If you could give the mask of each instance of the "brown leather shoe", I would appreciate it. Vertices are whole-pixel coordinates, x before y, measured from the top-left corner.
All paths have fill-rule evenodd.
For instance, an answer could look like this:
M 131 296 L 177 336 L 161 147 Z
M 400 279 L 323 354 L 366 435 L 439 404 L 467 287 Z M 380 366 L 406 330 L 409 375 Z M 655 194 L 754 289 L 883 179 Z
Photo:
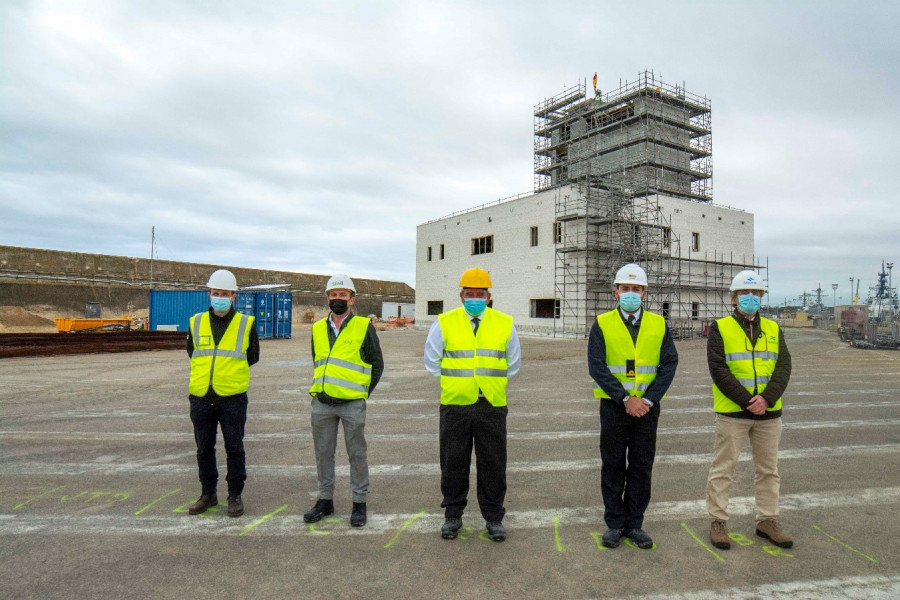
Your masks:
M 714 547 L 725 550 L 730 549 L 731 545 L 728 533 L 726 522 L 721 520 L 715 520 L 711 522 L 710 529 L 710 541 Z
M 228 500 L 228 507 L 227 512 L 229 517 L 238 517 L 244 514 L 244 509 L 242 500 L 240 495 L 229 495 Z
M 193 504 L 189 507 L 188 511 L 190 515 L 194 515 L 203 513 L 209 508 L 218 505 L 217 495 L 214 493 L 212 494 L 204 494 Z
M 782 531 L 774 519 L 767 519 L 757 523 L 756 531 L 756 535 L 770 540 L 777 546 L 784 548 L 791 548 L 793 545 L 793 539 L 789 535 Z

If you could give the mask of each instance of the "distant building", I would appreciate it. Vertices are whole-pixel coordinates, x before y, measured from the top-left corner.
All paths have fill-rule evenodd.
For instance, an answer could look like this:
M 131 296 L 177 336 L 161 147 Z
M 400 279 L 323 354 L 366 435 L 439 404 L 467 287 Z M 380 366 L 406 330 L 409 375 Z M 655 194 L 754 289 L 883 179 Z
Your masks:
M 494 307 L 513 315 L 521 333 L 559 337 L 585 337 L 596 315 L 614 306 L 612 281 L 616 270 L 625 262 L 636 262 L 647 270 L 650 281 L 648 308 L 664 315 L 677 335 L 701 333 L 704 325 L 728 312 L 728 285 L 739 270 L 755 267 L 753 214 L 712 203 L 712 162 L 709 100 L 686 92 L 682 86 L 670 86 L 644 71 L 636 82 L 626 83 L 612 93 L 589 96 L 583 83 L 535 106 L 535 193 L 494 202 L 417 226 L 416 308 L 417 324 L 427 326 L 441 312 L 459 306 L 457 280 L 464 269 L 479 265 L 492 275 Z

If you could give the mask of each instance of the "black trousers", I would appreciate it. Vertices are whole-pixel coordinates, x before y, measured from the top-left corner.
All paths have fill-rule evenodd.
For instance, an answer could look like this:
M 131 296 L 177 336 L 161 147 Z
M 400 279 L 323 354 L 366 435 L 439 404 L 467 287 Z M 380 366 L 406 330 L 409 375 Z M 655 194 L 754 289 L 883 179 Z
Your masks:
M 654 404 L 646 415 L 637 419 L 627 414 L 623 404 L 609 399 L 602 399 L 600 407 L 601 425 L 600 444 L 602 464 L 601 473 L 601 488 L 605 510 L 603 515 L 608 528 L 634 529 L 642 527 L 644 514 L 651 498 L 651 475 L 655 456 L 657 427 L 660 411 L 659 403 Z
M 501 521 L 506 512 L 503 506 L 506 490 L 506 469 L 507 455 L 506 422 L 508 407 L 495 407 L 483 398 L 471 405 L 441 405 L 439 438 L 440 452 L 442 504 L 447 518 L 461 517 L 467 504 L 471 458 L 473 447 L 475 451 L 477 475 L 477 497 L 482 516 L 487 521 Z
M 197 458 L 202 494 L 211 494 L 217 491 L 218 474 L 215 447 L 217 431 L 221 425 L 227 462 L 227 473 L 226 478 L 229 494 L 241 495 L 246 478 L 245 454 L 243 442 L 247 413 L 248 399 L 245 393 L 242 397 L 231 398 L 227 400 L 209 400 L 190 398 L 191 409 L 190 413 L 197 447 Z

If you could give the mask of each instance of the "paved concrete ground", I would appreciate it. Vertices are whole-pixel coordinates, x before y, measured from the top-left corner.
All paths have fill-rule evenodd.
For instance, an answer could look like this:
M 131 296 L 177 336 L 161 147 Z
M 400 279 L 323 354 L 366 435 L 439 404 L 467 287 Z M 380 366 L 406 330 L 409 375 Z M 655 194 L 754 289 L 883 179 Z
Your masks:
M 658 543 L 654 550 L 600 548 L 597 537 L 604 531 L 599 491 L 598 404 L 591 397 L 582 341 L 523 339 L 524 367 L 510 386 L 508 540 L 501 544 L 483 540 L 473 483 L 464 539 L 442 541 L 437 442 L 438 383 L 421 366 L 424 331 L 381 332 L 388 371 L 369 405 L 367 432 L 371 473 L 368 527 L 350 529 L 347 455 L 339 444 L 335 518 L 311 527 L 301 521 L 315 497 L 315 468 L 309 428 L 309 332 L 290 340 L 262 342 L 262 362 L 254 367 L 246 442 L 249 473 L 243 518 L 230 519 L 222 511 L 192 518 L 184 511 L 199 493 L 186 394 L 188 359 L 181 351 L 0 360 L 0 598 L 239 598 L 573 598 L 654 596 L 688 598 L 896 598 L 900 593 L 900 520 L 899 353 L 849 349 L 826 332 L 789 329 L 787 339 L 794 356 L 794 376 L 787 395 L 781 457 L 783 526 L 796 537 L 795 549 L 780 551 L 754 536 L 751 466 L 742 461 L 735 484 L 731 528 L 740 538 L 729 552 L 709 548 L 703 497 L 714 428 L 703 339 L 680 342 L 681 366 L 662 411 L 652 503 L 644 526 Z

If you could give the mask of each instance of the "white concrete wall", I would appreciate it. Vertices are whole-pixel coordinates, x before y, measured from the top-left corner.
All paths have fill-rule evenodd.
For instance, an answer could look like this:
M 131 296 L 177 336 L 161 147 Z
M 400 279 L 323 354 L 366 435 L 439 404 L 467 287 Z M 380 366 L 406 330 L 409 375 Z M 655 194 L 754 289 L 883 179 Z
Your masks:
M 458 284 L 461 274 L 467 269 L 477 266 L 490 272 L 493 284 L 492 293 L 493 307 L 514 316 L 519 331 L 530 326 L 552 327 L 553 319 L 531 319 L 530 299 L 555 299 L 554 275 L 555 247 L 553 235 L 556 199 L 563 187 L 496 204 L 418 226 L 416 257 L 416 326 L 427 326 L 437 318 L 427 314 L 427 301 L 443 299 L 445 312 L 460 305 Z M 494 235 L 492 253 L 472 255 L 472 238 Z M 538 246 L 530 247 L 530 228 L 538 227 Z M 432 261 L 426 260 L 429 245 L 432 249 Z M 440 259 L 440 244 L 444 244 L 444 260 Z
M 417 229 L 416 265 L 416 325 L 427 328 L 438 317 L 426 314 L 428 301 L 443 301 L 443 311 L 450 310 L 460 305 L 458 281 L 464 270 L 475 266 L 488 270 L 492 278 L 494 307 L 513 316 L 520 334 L 552 335 L 554 319 L 531 317 L 531 299 L 555 299 L 555 247 L 553 232 L 557 199 L 563 195 L 577 193 L 571 186 L 564 186 L 515 199 L 489 205 L 420 225 Z M 754 221 L 751 213 L 725 207 L 669 197 L 658 197 L 659 204 L 673 231 L 673 240 L 680 238 L 682 258 L 692 257 L 698 261 L 724 259 L 728 262 L 752 264 L 754 255 Z M 493 234 L 493 252 L 472 256 L 472 239 Z M 693 292 L 685 301 L 714 302 L 715 294 Z M 700 262 L 692 262 L 686 269 L 701 276 L 709 268 Z M 696 253 L 690 249 L 692 232 L 700 233 L 700 248 Z M 537 247 L 530 247 L 530 229 L 537 225 L 539 238 Z M 736 268 L 717 276 L 728 281 L 740 269 Z M 431 247 L 432 259 L 427 261 L 427 247 Z M 444 259 L 440 255 L 440 245 L 444 244 Z
M 754 217 L 752 213 L 716 205 L 662 196 L 657 196 L 662 213 L 670 222 L 673 232 L 680 238 L 682 258 L 692 258 L 698 260 L 720 260 L 724 258 L 728 262 L 752 264 L 755 250 L 754 241 Z M 691 251 L 692 232 L 700 233 L 700 246 L 697 252 Z

